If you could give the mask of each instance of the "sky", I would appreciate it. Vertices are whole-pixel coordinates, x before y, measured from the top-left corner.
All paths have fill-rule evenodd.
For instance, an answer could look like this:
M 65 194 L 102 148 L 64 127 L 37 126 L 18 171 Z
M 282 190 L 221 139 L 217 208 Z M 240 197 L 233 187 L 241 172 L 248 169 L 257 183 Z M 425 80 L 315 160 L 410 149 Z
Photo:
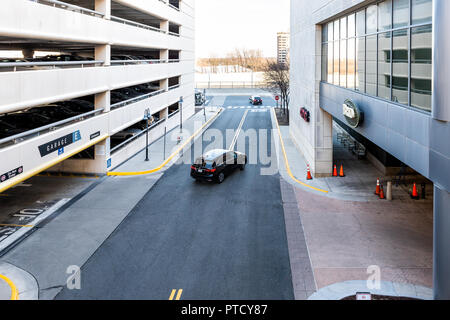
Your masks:
M 289 31 L 289 16 L 290 0 L 195 0 L 196 20 L 196 54 L 198 58 L 208 57 L 214 55 L 218 57 L 222 57 L 236 48 L 257 49 L 261 49 L 265 57 L 276 57 L 276 33 Z

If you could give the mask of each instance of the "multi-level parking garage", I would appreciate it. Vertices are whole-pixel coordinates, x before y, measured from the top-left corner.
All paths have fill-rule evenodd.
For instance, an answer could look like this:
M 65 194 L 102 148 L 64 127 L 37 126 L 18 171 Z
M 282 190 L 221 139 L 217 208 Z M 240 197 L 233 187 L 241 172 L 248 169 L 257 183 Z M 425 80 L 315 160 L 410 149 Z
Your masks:
M 106 173 L 146 146 L 143 131 L 147 127 L 143 121 L 146 110 L 151 109 L 150 137 L 154 140 L 163 134 L 164 128 L 171 129 L 194 113 L 194 0 L 3 0 L 0 12 L 0 150 L 0 192 L 44 170 L 84 173 Z M 178 112 L 180 105 L 184 112 Z

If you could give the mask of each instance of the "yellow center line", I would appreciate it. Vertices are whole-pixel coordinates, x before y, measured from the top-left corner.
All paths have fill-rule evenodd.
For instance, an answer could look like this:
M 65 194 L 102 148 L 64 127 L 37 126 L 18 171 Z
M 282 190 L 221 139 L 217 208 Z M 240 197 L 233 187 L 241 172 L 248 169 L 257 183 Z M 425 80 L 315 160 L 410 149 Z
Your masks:
M 176 291 L 177 290 L 173 289 L 170 295 L 169 300 L 173 300 L 174 296 L 175 296 Z
M 184 289 L 179 289 L 176 299 L 176 300 L 180 300 L 183 290 Z
M 161 165 L 156 168 L 147 171 L 133 172 L 109 172 L 108 171 L 107 176 L 127 176 L 144 175 L 157 172 L 167 165 L 181 150 L 183 150 L 186 145 L 196 136 L 212 121 L 217 118 L 218 115 L 220 114 L 221 110 L 220 110 L 211 118 L 199 129 L 188 139 L 185 142 L 182 146 L 181 146 L 164 161 Z
M 25 225 L 9 224 L 0 224 L 0 226 L 4 226 L 17 227 L 23 227 L 32 228 L 35 226 L 33 225 Z
M 289 164 L 285 148 L 283 139 L 282 138 L 281 132 L 278 121 L 276 116 L 275 109 L 272 109 L 275 119 L 278 131 L 282 149 L 284 156 L 286 169 L 290 177 L 296 182 L 308 188 L 310 188 L 317 191 L 325 193 L 329 193 L 329 191 L 314 187 L 307 184 L 299 180 L 293 175 L 291 170 Z
M 11 295 L 10 300 L 19 300 L 19 293 L 16 286 L 15 285 L 9 278 L 5 276 L 0 274 L 0 279 L 2 279 L 8 284 L 11 289 Z

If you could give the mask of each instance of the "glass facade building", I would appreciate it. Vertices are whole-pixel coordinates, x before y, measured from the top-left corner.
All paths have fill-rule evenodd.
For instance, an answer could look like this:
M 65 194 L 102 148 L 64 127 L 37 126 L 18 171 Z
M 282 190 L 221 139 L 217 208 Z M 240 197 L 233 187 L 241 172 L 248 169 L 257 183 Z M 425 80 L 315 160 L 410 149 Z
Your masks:
M 432 0 L 386 0 L 375 3 L 357 11 L 337 19 L 322 26 L 322 81 L 394 102 L 431 112 L 432 95 Z

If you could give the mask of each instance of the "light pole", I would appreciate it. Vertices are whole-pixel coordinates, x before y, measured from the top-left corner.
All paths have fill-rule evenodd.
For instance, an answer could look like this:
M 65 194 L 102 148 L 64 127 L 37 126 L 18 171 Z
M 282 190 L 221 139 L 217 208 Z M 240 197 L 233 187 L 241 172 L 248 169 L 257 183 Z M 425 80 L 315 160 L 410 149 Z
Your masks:
M 183 98 L 181 95 L 179 102 L 180 119 L 180 132 L 182 132 L 182 110 L 183 102 Z
M 146 157 L 145 161 L 149 161 L 149 153 L 148 148 L 149 140 L 148 142 L 149 126 L 150 114 L 150 110 L 148 107 L 145 111 L 145 115 L 144 118 L 146 121 Z

